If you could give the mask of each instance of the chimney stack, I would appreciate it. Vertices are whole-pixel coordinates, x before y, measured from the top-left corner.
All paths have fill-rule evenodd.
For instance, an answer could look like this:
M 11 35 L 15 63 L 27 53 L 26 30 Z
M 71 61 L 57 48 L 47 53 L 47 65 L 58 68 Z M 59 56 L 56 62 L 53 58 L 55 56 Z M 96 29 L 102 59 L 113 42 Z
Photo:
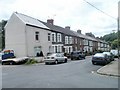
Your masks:
M 65 29 L 70 30 L 70 26 L 66 26 Z
M 54 24 L 54 20 L 52 19 L 48 19 L 47 22 L 48 23 L 52 25 Z
M 81 34 L 81 30 L 77 30 L 77 33 Z

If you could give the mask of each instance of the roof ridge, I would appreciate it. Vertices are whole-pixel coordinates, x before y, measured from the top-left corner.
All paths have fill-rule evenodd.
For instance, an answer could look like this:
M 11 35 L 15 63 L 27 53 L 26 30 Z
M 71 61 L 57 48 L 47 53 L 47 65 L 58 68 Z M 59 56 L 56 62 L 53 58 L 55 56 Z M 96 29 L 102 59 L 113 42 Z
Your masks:
M 14 13 L 19 14 L 27 17 L 37 20 L 39 20 L 31 16 L 21 13 L 16 12 Z

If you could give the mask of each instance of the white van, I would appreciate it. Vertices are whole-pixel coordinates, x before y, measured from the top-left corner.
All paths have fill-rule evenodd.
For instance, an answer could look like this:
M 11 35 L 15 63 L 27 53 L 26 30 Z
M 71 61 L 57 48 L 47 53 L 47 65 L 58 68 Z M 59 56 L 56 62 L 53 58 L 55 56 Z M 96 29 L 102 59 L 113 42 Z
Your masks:
M 118 50 L 112 50 L 110 51 L 114 56 L 118 56 Z M 120 50 L 119 53 L 120 55 Z

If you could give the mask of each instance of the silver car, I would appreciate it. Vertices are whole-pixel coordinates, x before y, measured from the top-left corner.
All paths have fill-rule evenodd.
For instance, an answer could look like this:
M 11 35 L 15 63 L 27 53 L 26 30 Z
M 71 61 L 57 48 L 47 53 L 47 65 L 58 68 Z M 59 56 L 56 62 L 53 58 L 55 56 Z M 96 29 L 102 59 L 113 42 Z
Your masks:
M 45 64 L 48 64 L 53 63 L 58 64 L 60 62 L 65 62 L 66 64 L 67 60 L 67 56 L 66 58 L 63 53 L 55 53 L 53 54 L 48 55 L 50 56 L 45 57 L 44 62 L 45 60 Z

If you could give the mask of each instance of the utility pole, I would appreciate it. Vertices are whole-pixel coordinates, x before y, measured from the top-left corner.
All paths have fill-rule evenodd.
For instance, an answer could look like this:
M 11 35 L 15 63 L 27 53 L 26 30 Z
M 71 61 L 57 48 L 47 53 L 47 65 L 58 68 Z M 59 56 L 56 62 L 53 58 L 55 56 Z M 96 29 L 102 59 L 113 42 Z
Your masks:
M 120 31 L 119 33 L 119 27 L 120 15 L 120 0 L 118 3 L 118 16 L 117 20 L 118 28 L 118 60 L 119 58 L 119 53 L 120 49 L 119 42 L 120 41 L 119 37 L 120 39 L 119 35 Z
M 118 40 L 118 60 L 119 58 L 119 53 L 120 49 L 119 42 L 120 41 L 119 36 L 119 16 L 117 21 L 118 25 L 118 36 L 117 34 Z

